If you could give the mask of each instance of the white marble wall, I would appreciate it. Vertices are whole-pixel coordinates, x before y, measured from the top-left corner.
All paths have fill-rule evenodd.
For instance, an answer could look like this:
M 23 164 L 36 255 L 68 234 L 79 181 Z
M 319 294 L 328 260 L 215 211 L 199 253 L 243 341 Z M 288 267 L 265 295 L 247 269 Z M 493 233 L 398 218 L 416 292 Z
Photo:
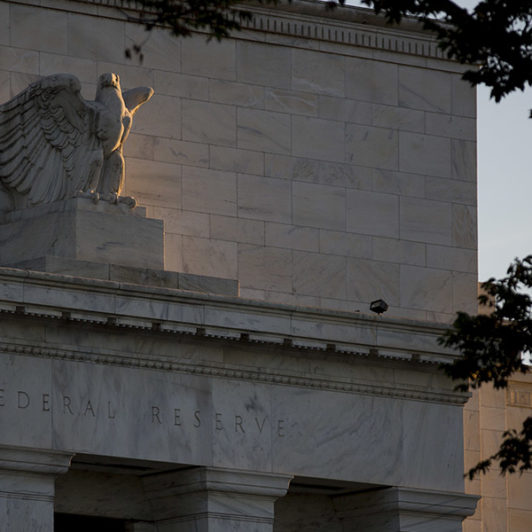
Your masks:
M 148 215 L 166 220 L 166 268 L 199 274 L 239 279 L 243 297 L 338 309 L 367 311 L 369 301 L 383 296 L 391 306 L 389 316 L 446 321 L 459 309 L 473 310 L 476 292 L 475 92 L 461 81 L 458 66 L 449 62 L 428 57 L 310 39 L 247 31 L 221 43 L 205 43 L 204 36 L 178 40 L 156 30 L 145 43 L 143 65 L 125 59 L 123 49 L 144 37 L 142 29 L 121 20 L 119 12 L 74 2 L 54 3 L 54 11 L 31 0 L 23 4 L 0 1 L 0 101 L 5 101 L 40 76 L 66 70 L 80 77 L 86 97 L 92 99 L 98 73 L 118 71 L 126 88 L 146 83 L 156 89 L 152 101 L 136 115 L 133 132 L 127 144 L 127 191 L 148 207 Z
M 444 381 L 440 375 L 424 370 L 408 370 L 406 365 L 357 363 L 346 358 L 301 357 L 286 352 L 275 355 L 274 351 L 255 349 L 255 358 L 247 350 L 231 349 L 208 342 L 200 343 L 134 335 L 126 339 L 123 332 L 99 334 L 93 329 L 70 336 L 87 349 L 105 344 L 112 355 L 133 357 L 139 362 L 129 367 L 110 364 L 66 361 L 4 354 L 0 359 L 0 427 L 10 427 L 1 434 L 0 443 L 5 445 L 62 450 L 93 455 L 219 467 L 384 485 L 403 485 L 459 492 L 463 489 L 463 460 L 461 406 L 427 396 L 425 401 L 394 396 L 394 390 L 409 382 L 413 393 L 423 387 L 438 392 Z M 320 389 L 308 379 L 316 375 L 333 380 L 339 375 L 368 383 L 366 393 Z M 60 342 L 66 348 L 69 335 L 67 329 L 50 327 L 40 330 L 26 327 L 26 339 L 43 336 L 52 349 Z M 169 360 L 192 366 L 190 372 L 171 372 L 162 361 L 159 368 L 143 369 L 154 355 L 164 353 Z M 253 370 L 258 367 L 277 376 L 271 384 L 252 380 Z M 198 375 L 193 366 L 211 368 L 207 374 Z M 289 374 L 299 375 L 299 383 L 287 383 Z M 248 371 L 250 380 L 243 379 Z

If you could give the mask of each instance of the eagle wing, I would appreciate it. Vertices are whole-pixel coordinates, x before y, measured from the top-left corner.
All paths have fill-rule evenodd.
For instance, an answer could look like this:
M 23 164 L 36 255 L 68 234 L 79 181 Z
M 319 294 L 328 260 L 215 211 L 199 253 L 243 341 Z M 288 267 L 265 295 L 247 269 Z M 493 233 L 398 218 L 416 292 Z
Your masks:
M 36 205 L 70 197 L 81 190 L 87 190 L 101 167 L 103 157 L 101 142 L 96 133 L 98 109 L 93 102 L 87 102 L 81 97 L 79 79 L 64 73 L 43 78 L 32 84 L 10 101 L 0 106 L 0 180 L 6 187 L 26 196 L 28 205 Z
M 122 93 L 123 98 L 125 106 L 130 112 L 132 116 L 135 114 L 139 107 L 149 100 L 152 96 L 154 92 L 151 87 L 136 87 L 138 88 L 131 89 Z

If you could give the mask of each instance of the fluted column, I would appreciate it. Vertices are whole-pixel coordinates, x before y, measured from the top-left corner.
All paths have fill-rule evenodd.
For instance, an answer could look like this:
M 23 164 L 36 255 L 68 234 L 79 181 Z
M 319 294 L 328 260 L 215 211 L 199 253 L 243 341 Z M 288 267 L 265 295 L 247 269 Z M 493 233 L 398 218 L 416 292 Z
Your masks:
M 54 488 L 55 477 L 59 474 L 65 473 L 69 467 L 72 454 L 63 452 L 39 450 L 6 446 L 0 446 L 0 530 L 12 532 L 53 532 L 54 526 Z
M 274 519 L 274 501 L 285 494 L 292 476 L 217 468 L 200 467 L 193 469 L 152 476 L 145 479 L 145 490 L 151 502 L 156 519 L 158 532 L 222 532 L 238 530 L 245 530 L 251 532 L 272 532 Z

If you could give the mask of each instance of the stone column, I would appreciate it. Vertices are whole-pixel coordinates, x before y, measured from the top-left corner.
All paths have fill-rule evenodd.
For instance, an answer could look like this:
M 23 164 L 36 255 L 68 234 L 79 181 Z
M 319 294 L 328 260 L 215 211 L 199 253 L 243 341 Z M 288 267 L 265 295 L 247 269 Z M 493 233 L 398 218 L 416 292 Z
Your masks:
M 462 520 L 474 513 L 478 496 L 461 493 L 432 491 L 398 487 L 392 487 L 351 495 L 334 498 L 334 504 L 338 517 L 342 520 L 342 532 L 360 531 L 372 532 L 462 532 Z
M 56 475 L 67 472 L 73 454 L 55 451 L 47 451 L 7 446 L 0 446 L 0 530 L 16 532 L 53 532 L 54 526 L 54 484 Z
M 277 498 L 286 495 L 291 476 L 219 468 L 202 467 L 147 477 L 144 482 L 146 494 L 150 500 L 156 520 L 158 532 L 221 532 L 239 530 L 253 532 L 272 532 L 274 517 L 274 503 Z

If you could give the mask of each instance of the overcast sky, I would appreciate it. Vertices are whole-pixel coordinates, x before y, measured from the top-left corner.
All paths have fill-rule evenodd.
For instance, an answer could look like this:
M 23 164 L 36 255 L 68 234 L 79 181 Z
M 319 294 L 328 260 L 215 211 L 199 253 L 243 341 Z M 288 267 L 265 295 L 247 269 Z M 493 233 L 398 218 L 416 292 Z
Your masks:
M 505 275 L 507 266 L 516 256 L 523 257 L 532 252 L 532 120 L 528 118 L 532 102 L 532 89 L 512 94 L 498 104 L 489 99 L 489 91 L 483 86 L 478 88 L 477 97 L 478 123 L 479 255 L 479 279 L 484 280 L 491 276 L 499 277 Z M 461 4 L 469 8 L 476 4 L 475 0 L 461 0 Z
M 529 110 L 532 106 L 532 90 L 508 96 L 500 105 L 488 100 L 489 92 L 483 87 L 478 89 L 478 155 L 479 211 L 479 279 L 484 280 L 490 276 L 500 276 L 505 274 L 508 264 L 516 256 L 522 257 L 532 253 L 532 178 L 531 174 L 532 150 L 532 120 L 528 119 Z

